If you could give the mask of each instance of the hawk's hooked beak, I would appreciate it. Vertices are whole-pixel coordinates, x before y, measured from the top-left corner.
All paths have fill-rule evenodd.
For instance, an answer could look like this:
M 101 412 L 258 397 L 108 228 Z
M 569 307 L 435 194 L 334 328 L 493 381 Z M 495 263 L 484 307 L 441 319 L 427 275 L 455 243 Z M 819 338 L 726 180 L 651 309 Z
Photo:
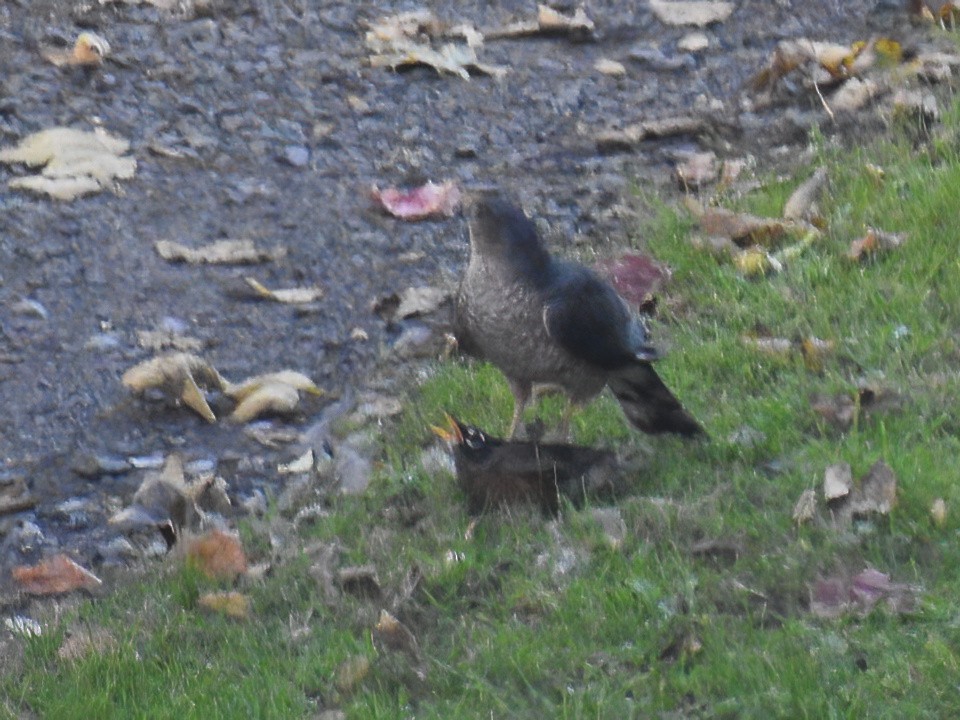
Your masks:
M 463 442 L 463 435 L 458 422 L 449 413 L 445 413 L 445 417 L 448 427 L 444 428 L 432 424 L 430 428 L 434 433 L 444 440 L 454 444 L 458 444 Z

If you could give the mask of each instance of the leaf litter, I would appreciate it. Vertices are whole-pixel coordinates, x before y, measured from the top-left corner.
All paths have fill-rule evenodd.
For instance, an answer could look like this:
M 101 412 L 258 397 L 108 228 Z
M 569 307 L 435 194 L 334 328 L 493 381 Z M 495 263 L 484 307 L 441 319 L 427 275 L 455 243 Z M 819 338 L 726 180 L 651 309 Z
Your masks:
M 44 167 L 40 174 L 14 178 L 8 182 L 9 188 L 29 190 L 66 201 L 106 189 L 116 179 L 130 179 L 135 175 L 137 160 L 124 154 L 129 150 L 129 142 L 111 135 L 100 127 L 91 132 L 65 127 L 55 127 L 27 136 L 17 146 L 0 148 L 0 162 L 25 164 L 30 167 Z

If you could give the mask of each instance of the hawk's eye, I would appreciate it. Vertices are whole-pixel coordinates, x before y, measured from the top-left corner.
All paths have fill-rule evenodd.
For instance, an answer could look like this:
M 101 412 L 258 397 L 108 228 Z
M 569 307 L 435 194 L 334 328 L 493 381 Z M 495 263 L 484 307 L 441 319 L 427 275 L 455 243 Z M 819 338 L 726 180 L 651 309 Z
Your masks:
M 482 448 L 485 444 L 485 438 L 482 432 L 474 428 L 468 428 L 464 436 L 465 445 L 471 449 L 476 450 Z

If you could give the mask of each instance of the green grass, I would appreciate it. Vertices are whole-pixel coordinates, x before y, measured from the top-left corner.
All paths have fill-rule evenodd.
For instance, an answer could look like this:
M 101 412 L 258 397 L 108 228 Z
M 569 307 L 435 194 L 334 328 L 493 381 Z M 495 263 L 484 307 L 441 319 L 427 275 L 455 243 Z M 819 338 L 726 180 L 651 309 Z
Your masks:
M 500 374 L 488 366 L 451 362 L 440 365 L 410 394 L 408 410 L 385 435 L 384 466 L 368 496 L 336 500 L 331 515 L 306 531 L 301 545 L 340 544 L 340 565 L 374 563 L 385 597 L 375 602 L 345 596 L 330 602 L 311 568 L 317 553 L 294 553 L 252 589 L 254 618 L 240 623 L 198 612 L 196 579 L 174 569 L 63 613 L 41 637 L 27 641 L 19 671 L 0 679 L 1 710 L 11 716 L 126 718 L 309 717 L 321 708 L 339 708 L 357 718 L 628 717 L 938 718 L 960 716 L 960 544 L 958 540 L 960 434 L 955 398 L 960 397 L 960 233 L 956 230 L 960 163 L 954 140 L 928 144 L 918 156 L 911 142 L 889 139 L 860 151 L 839 151 L 818 140 L 817 162 L 830 166 L 831 187 L 820 203 L 829 227 L 821 239 L 777 275 L 752 280 L 690 243 L 691 219 L 647 197 L 636 200 L 658 208 L 647 227 L 637 228 L 638 243 L 675 270 L 655 331 L 672 348 L 658 370 L 712 435 L 707 444 L 639 437 L 627 427 L 614 401 L 604 396 L 574 419 L 577 440 L 617 447 L 645 458 L 630 495 L 618 503 L 628 532 L 620 548 L 611 548 L 589 512 L 568 511 L 554 524 L 524 510 L 486 517 L 466 540 L 467 518 L 452 477 L 423 458 L 433 442 L 428 428 L 448 410 L 495 433 L 504 432 L 513 402 Z M 842 532 L 823 520 L 797 528 L 790 515 L 802 490 L 820 487 L 826 465 L 845 460 L 859 477 L 879 458 L 891 465 L 899 481 L 898 504 L 891 514 Z M 867 616 L 818 620 L 808 609 L 810 587 L 819 577 L 858 572 L 869 565 L 923 590 L 917 611 L 901 616 L 879 607 Z M 811 396 L 853 391 L 863 381 L 900 393 L 901 408 L 862 417 L 845 433 L 829 427 L 811 408 Z M 820 337 L 836 344 L 816 372 L 798 355 L 774 359 L 744 345 L 742 336 L 759 332 L 786 338 Z M 376 649 L 370 634 L 381 607 L 390 607 L 418 638 L 426 673 L 419 678 L 412 658 Z M 859 265 L 845 258 L 848 246 L 869 226 L 910 233 L 904 247 Z M 117 650 L 69 662 L 56 657 L 66 632 L 89 626 L 110 629 Z M 742 208 L 773 215 L 808 170 L 798 167 L 796 179 L 734 201 Z M 528 414 L 556 424 L 564 407 L 558 398 L 547 398 Z M 247 545 L 268 553 L 268 529 L 261 523 L 243 528 Z M 697 556 L 689 548 L 706 540 L 738 548 L 737 555 Z M 369 673 L 337 684 L 346 660 L 370 659 Z M 945 524 L 932 524 L 928 508 L 938 496 L 948 504 Z M 728 439 L 743 426 L 763 434 L 749 447 Z M 400 592 L 413 572 L 423 576 L 413 593 Z M 864 168 L 869 161 L 886 169 L 882 183 Z

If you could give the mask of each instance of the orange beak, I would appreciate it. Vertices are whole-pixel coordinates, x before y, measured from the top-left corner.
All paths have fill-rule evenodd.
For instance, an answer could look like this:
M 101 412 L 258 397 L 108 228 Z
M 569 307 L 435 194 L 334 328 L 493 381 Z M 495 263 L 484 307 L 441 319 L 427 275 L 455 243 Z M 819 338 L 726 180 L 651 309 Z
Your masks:
M 444 428 L 432 424 L 430 428 L 434 433 L 444 440 L 457 445 L 463 441 L 463 436 L 461 431 L 457 422 L 449 413 L 445 413 L 445 417 L 448 427 Z

